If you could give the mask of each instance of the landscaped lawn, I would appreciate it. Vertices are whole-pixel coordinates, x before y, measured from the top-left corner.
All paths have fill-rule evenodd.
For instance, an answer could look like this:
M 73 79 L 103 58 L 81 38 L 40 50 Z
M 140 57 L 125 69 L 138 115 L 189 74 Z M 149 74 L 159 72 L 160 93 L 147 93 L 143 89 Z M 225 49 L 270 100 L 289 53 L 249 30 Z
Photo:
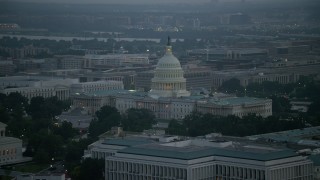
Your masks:
M 49 164 L 39 164 L 32 162 L 31 163 L 23 164 L 16 165 L 12 166 L 12 171 L 16 171 L 32 173 L 36 173 L 40 171 L 49 167 Z

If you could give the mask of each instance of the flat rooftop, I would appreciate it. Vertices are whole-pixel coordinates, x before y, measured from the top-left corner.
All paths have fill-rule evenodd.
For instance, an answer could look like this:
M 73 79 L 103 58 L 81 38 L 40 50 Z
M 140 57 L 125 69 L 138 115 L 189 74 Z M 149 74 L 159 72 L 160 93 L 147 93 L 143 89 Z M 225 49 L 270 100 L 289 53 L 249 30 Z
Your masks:
M 125 138 L 123 139 L 112 139 L 106 140 L 101 144 L 108 145 L 124 146 L 128 147 L 140 145 L 153 143 L 155 142 L 146 138 Z
M 192 144 L 188 144 L 185 146 L 176 147 L 178 146 L 169 146 L 157 143 L 151 144 L 145 144 L 136 146 L 132 146 L 118 151 L 118 153 L 138 155 L 157 157 L 177 159 L 184 160 L 189 160 L 207 157 L 214 156 L 226 157 L 242 159 L 251 160 L 263 161 L 267 161 L 298 156 L 293 150 L 287 149 L 277 149 L 268 147 L 248 145 L 242 146 L 238 144 L 225 147 L 212 147 L 205 145 L 201 146 Z
M 228 98 L 214 99 L 209 99 L 208 102 L 209 103 L 220 105 L 243 105 L 247 104 L 264 103 L 267 99 L 260 98 L 246 97 L 226 97 Z
M 315 136 L 320 136 L 320 126 L 315 126 L 317 127 L 311 127 L 307 128 L 290 130 L 264 134 L 249 136 L 246 138 L 253 139 L 269 139 L 280 142 L 295 142 L 295 143 L 303 139 L 309 138 Z
M 118 151 L 118 153 L 127 154 L 147 156 L 167 158 L 185 160 L 189 160 L 208 157 L 212 156 L 216 156 L 234 158 L 250 160 L 263 161 L 267 161 L 286 158 L 293 157 L 298 155 L 295 151 L 288 149 L 281 149 L 264 146 L 256 144 L 242 144 L 238 142 L 234 143 L 230 141 L 226 142 L 218 142 L 207 140 L 198 140 L 200 139 L 178 141 L 174 142 L 164 143 L 153 141 L 147 138 L 136 138 L 129 139 L 113 139 L 104 141 L 102 144 L 108 145 L 125 146 L 126 148 Z M 223 147 L 215 146 L 220 143 L 230 143 Z

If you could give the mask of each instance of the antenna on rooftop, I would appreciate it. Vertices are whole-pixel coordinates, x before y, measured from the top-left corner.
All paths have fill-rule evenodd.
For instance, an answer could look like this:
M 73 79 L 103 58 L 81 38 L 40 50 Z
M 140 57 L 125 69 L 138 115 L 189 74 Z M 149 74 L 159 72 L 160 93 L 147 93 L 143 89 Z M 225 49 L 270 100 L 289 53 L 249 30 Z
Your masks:
M 167 46 L 171 46 L 171 39 L 169 35 L 168 37 Z

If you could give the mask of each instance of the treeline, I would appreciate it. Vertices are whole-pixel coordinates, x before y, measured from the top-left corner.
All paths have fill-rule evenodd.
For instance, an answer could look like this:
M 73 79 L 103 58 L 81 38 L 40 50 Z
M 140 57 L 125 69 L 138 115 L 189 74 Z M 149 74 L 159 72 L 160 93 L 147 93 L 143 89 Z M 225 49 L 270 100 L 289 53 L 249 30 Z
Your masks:
M 200 136 L 212 133 L 222 133 L 223 135 L 236 136 L 246 136 L 274 132 L 302 128 L 306 127 L 306 119 L 300 116 L 294 117 L 281 117 L 272 116 L 265 118 L 258 116 L 254 114 L 250 114 L 241 118 L 233 115 L 226 116 L 220 116 L 209 114 L 203 114 L 198 112 L 194 112 L 187 116 L 181 121 L 180 121 L 174 119 L 170 121 L 168 128 L 166 131 L 166 133 L 174 135 L 193 136 L 191 137 Z
M 108 106 L 103 106 L 100 110 L 96 112 L 96 117 L 91 123 L 89 129 L 89 133 L 90 137 L 96 137 L 105 132 L 109 131 L 112 127 L 117 126 L 121 126 L 126 131 L 141 132 L 144 130 L 153 128 L 152 127 L 152 125 L 156 123 L 155 117 L 152 111 L 151 111 L 147 109 L 138 109 L 134 108 L 128 109 L 124 115 L 120 115 L 119 111 L 114 107 Z
M 32 98 L 30 102 L 19 93 L 12 93 L 8 95 L 0 94 L 0 122 L 7 124 L 6 132 L 6 136 L 10 136 L 19 138 L 23 140 L 23 146 L 27 148 L 23 155 L 33 157 L 33 162 L 41 164 L 50 164 L 55 163 L 52 161 L 64 161 L 65 168 L 68 170 L 73 179 L 81 180 L 90 177 L 97 179 L 103 178 L 104 162 L 100 160 L 88 159 L 81 162 L 84 150 L 87 149 L 88 145 L 97 140 L 93 138 L 81 139 L 77 141 L 73 139 L 75 136 L 80 135 L 78 131 L 72 128 L 72 124 L 64 121 L 60 123 L 55 117 L 59 115 L 64 111 L 69 109 L 70 105 L 70 101 L 61 101 L 54 97 L 47 98 L 39 97 Z
M 233 78 L 222 83 L 221 87 L 218 89 L 219 91 L 238 95 L 239 96 L 247 96 L 262 97 L 262 98 L 271 96 L 276 95 L 285 95 L 291 98 L 305 99 L 306 98 L 310 99 L 319 98 L 320 86 L 320 82 L 315 80 L 315 77 L 311 75 L 312 76 L 301 76 L 297 82 L 293 83 L 285 84 L 281 84 L 278 82 L 265 81 L 261 83 L 251 83 L 245 87 L 240 84 L 240 80 L 236 78 Z
M 315 80 L 315 77 L 311 76 L 301 76 L 298 82 L 286 84 L 281 84 L 277 82 L 265 81 L 261 83 L 252 83 L 245 87 L 240 84 L 240 80 L 236 78 L 233 78 L 227 81 L 223 82 L 221 86 L 218 90 L 221 92 L 227 93 L 234 94 L 238 96 L 246 96 L 264 98 L 269 98 L 273 100 L 273 113 L 276 114 L 291 113 L 290 110 L 291 106 L 290 103 L 290 99 L 293 99 L 312 102 L 312 105 L 310 106 L 308 114 L 312 114 L 315 109 L 320 109 L 320 98 L 319 94 L 320 90 L 320 82 Z
M 70 101 L 61 101 L 54 97 L 47 98 L 37 97 L 32 98 L 30 102 L 19 93 L 12 93 L 8 95 L 0 94 L 0 122 L 7 124 L 6 135 L 19 138 L 23 140 L 24 145 L 26 148 L 24 155 L 33 157 L 35 162 L 44 163 L 50 162 L 52 158 L 58 160 L 67 159 L 80 160 L 83 154 L 83 150 L 90 142 L 84 142 L 89 140 L 83 140 L 83 142 L 75 143 L 71 140 L 79 132 L 72 128 L 72 124 L 67 122 L 59 123 L 55 117 L 59 115 L 70 107 Z
M 131 41 L 133 42 L 125 41 L 117 41 L 114 39 L 109 39 L 106 41 L 99 41 L 98 39 L 86 40 L 79 40 L 75 39 L 71 41 L 59 40 L 60 41 L 44 39 L 36 40 L 28 39 L 23 37 L 19 39 L 15 37 L 11 38 L 12 37 L 3 37 L 0 41 L 0 47 L 15 48 L 21 48 L 25 46 L 29 46 L 31 45 L 35 47 L 42 48 L 47 48 L 50 50 L 49 53 L 41 56 L 35 56 L 30 58 L 41 58 L 50 57 L 53 55 L 85 55 L 85 49 L 94 50 L 104 50 L 104 53 L 115 53 L 122 47 L 130 53 L 147 53 L 147 49 L 149 53 L 155 53 L 159 51 L 163 51 L 163 44 L 160 47 L 158 43 L 151 41 Z M 8 53 L 3 50 L 0 51 L 0 56 L 9 57 L 9 53 Z M 71 48 L 74 44 L 80 47 L 79 51 Z
M 76 141 L 73 139 L 78 135 L 82 135 L 78 131 L 72 128 L 72 124 L 67 122 L 59 122 L 57 116 L 70 108 L 70 101 L 61 101 L 54 97 L 47 98 L 39 97 L 32 98 L 30 102 L 19 93 L 12 93 L 8 95 L 0 94 L 0 122 L 7 124 L 6 135 L 22 139 L 27 151 L 23 152 L 25 156 L 33 157 L 34 162 L 42 164 L 49 163 L 53 163 L 52 160 L 57 161 L 64 161 L 65 168 L 69 170 L 71 176 L 75 179 L 87 179 L 87 177 L 97 177 L 98 180 L 103 177 L 102 173 L 104 168 L 104 163 L 98 160 L 90 159 L 81 162 L 84 150 L 87 149 L 88 145 L 97 140 L 99 135 L 110 130 L 114 126 L 122 126 L 127 131 L 133 131 L 137 132 L 152 128 L 152 125 L 156 123 L 155 117 L 151 111 L 144 109 L 128 109 L 124 116 L 120 114 L 116 108 L 108 106 L 103 107 L 95 114 L 95 118 L 90 125 L 87 139 L 80 139 Z M 91 172 L 92 168 L 97 170 Z M 88 167 L 92 167 L 85 171 Z

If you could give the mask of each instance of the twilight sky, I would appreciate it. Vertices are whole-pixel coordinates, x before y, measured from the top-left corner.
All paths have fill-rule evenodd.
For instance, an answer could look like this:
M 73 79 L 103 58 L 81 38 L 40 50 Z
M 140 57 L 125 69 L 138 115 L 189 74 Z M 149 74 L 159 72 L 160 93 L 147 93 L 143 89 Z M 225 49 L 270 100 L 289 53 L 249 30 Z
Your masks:
M 10 2 L 14 1 L 19 2 L 37 2 L 44 3 L 48 2 L 53 3 L 91 3 L 89 4 L 95 3 L 110 4 L 108 3 L 117 4 L 153 4 L 171 3 L 202 3 L 211 1 L 209 0 L 0 0 L 0 2 Z M 226 0 L 221 0 L 224 1 Z
M 82 3 L 89 4 L 164 4 L 181 3 L 194 4 L 198 4 L 207 3 L 211 1 L 219 1 L 220 3 L 229 2 L 240 2 L 243 0 L 0 0 L 0 2 L 8 3 L 13 2 L 27 2 L 48 3 L 55 3 L 76 4 L 84 4 Z M 268 4 L 293 4 L 297 3 L 302 4 L 307 4 L 311 2 L 315 2 L 318 4 L 320 0 L 244 0 L 247 2 L 253 2 L 255 3 L 264 2 Z

